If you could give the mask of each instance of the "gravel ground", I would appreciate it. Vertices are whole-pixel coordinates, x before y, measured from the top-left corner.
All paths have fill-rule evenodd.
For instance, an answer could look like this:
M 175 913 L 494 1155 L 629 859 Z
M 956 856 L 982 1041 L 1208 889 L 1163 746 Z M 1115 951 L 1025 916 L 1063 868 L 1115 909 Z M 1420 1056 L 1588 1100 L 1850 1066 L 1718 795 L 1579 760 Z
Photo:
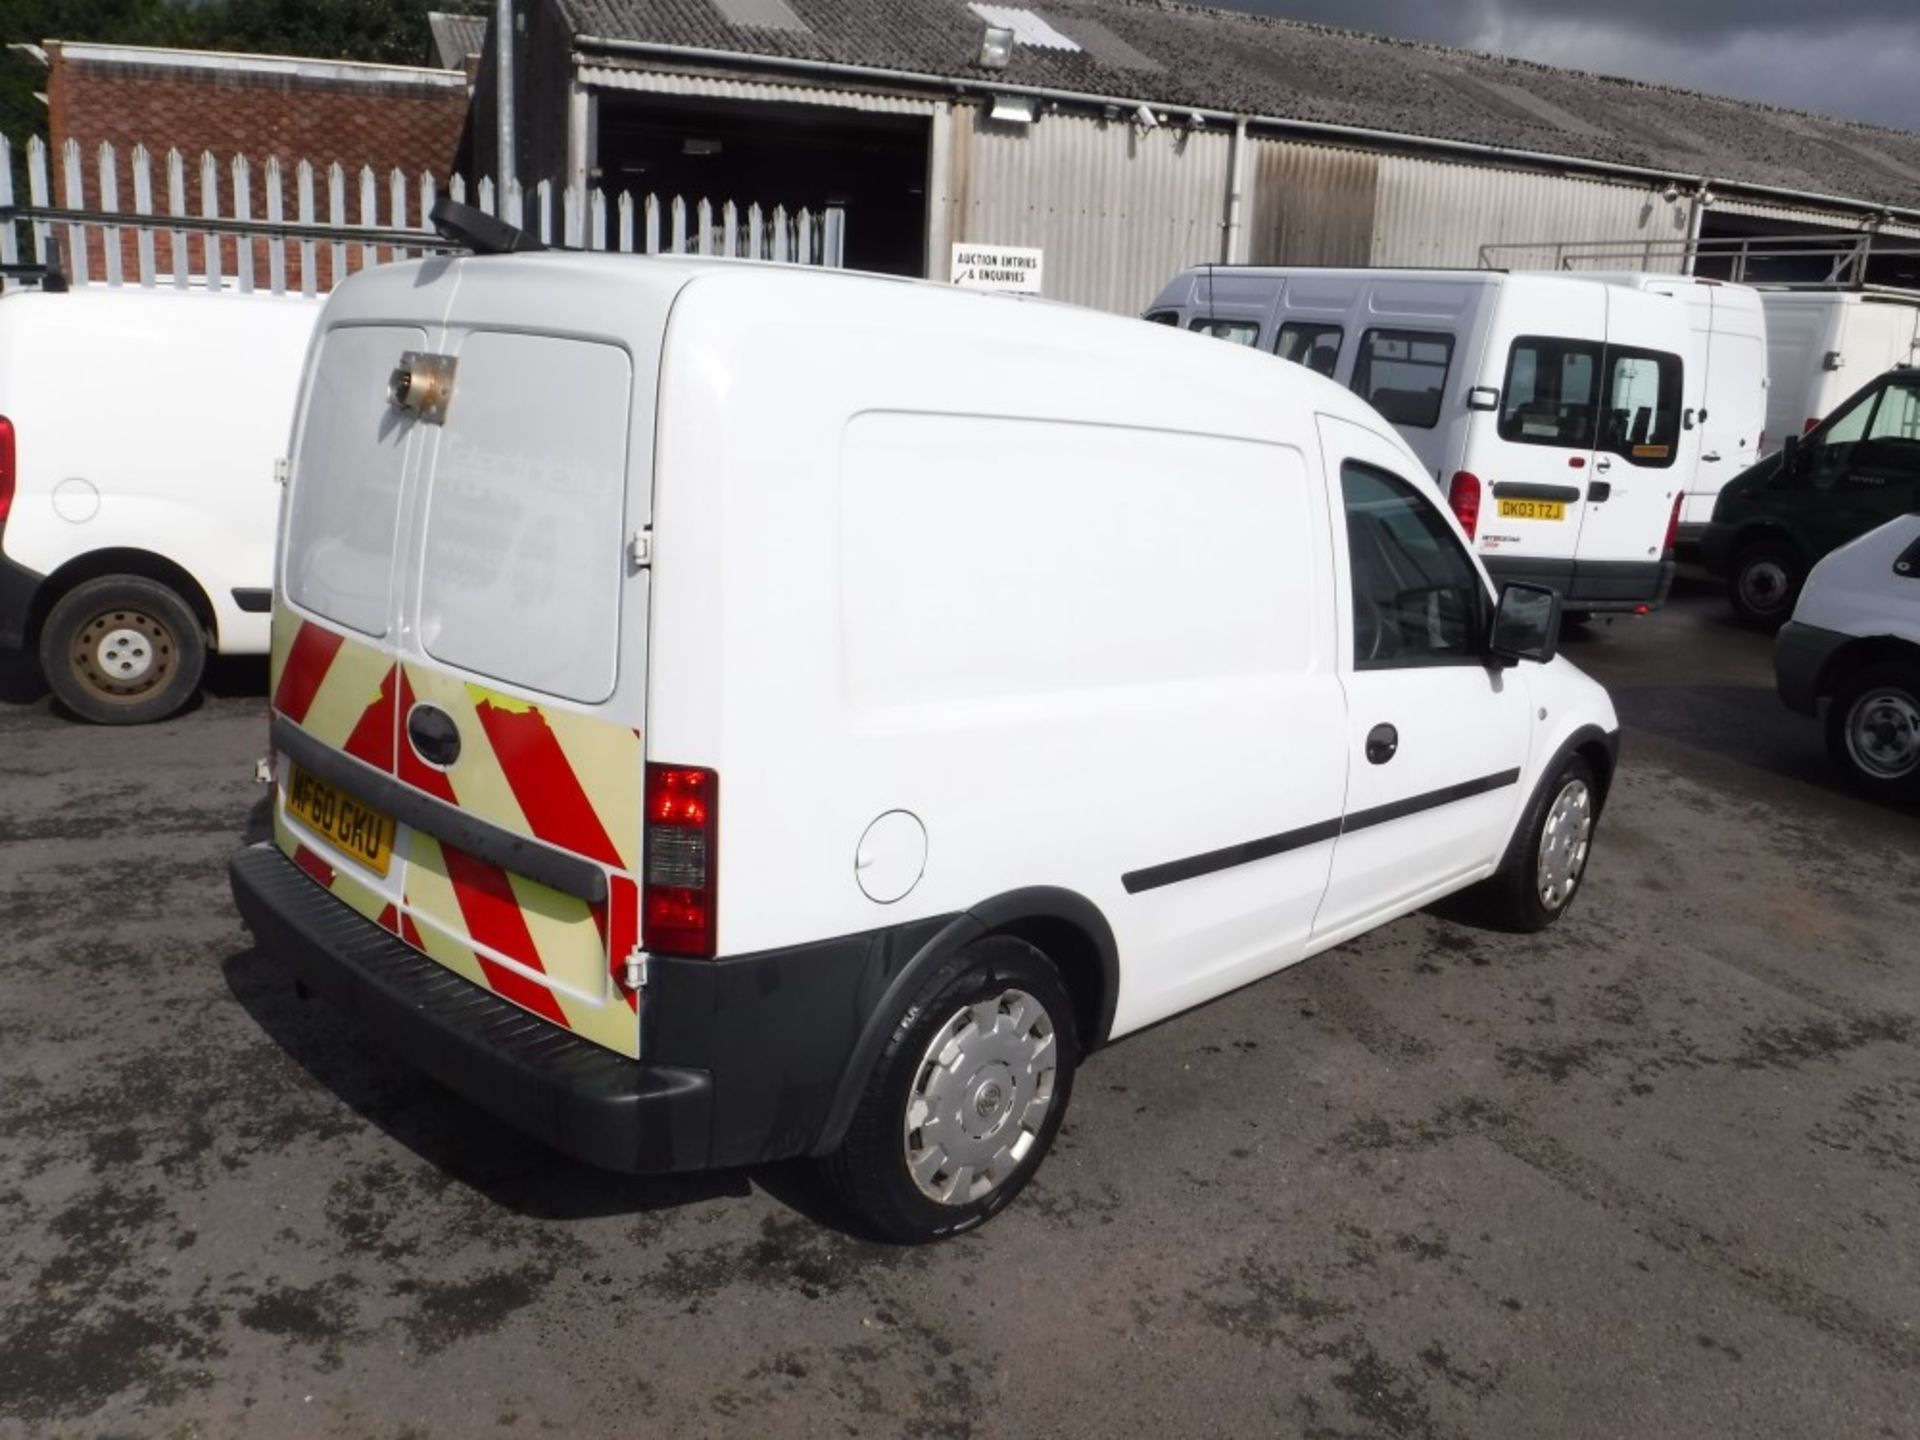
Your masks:
M 836 1229 L 797 1166 L 666 1182 L 599 1175 L 525 1142 L 356 1037 L 249 944 L 228 899 L 223 860 L 262 817 L 251 762 L 264 748 L 263 667 L 226 664 L 207 703 L 168 724 L 128 733 L 85 728 L 56 715 L 28 669 L 0 668 L 0 1228 L 0 1435 L 460 1437 L 561 1430 L 581 1435 L 1909 1436 L 1920 1432 L 1920 817 L 1848 799 L 1828 771 L 1815 727 L 1777 706 L 1766 639 L 1731 627 L 1716 596 L 1695 586 L 1659 615 L 1574 636 L 1569 652 L 1612 686 L 1627 727 L 1622 770 L 1577 910 L 1544 938 L 1499 937 L 1422 914 L 1115 1046 L 1087 1064 L 1055 1156 L 1016 1207 L 981 1233 L 923 1251 L 872 1246 Z

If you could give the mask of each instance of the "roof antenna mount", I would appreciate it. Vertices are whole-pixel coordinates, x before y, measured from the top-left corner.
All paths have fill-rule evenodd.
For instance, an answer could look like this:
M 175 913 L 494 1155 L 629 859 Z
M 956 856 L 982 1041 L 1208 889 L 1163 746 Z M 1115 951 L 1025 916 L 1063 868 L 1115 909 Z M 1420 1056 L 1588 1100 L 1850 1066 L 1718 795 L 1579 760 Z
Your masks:
M 477 208 L 441 196 L 434 204 L 429 217 L 435 231 L 443 238 L 465 247 L 478 255 L 517 253 L 543 251 L 550 247 L 518 228 Z

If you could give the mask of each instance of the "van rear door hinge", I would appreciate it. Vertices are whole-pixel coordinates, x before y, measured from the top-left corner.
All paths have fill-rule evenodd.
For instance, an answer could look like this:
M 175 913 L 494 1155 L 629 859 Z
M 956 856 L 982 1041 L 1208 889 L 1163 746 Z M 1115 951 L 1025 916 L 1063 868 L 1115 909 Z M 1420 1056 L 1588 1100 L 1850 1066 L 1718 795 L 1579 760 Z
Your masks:
M 287 484 L 290 477 L 290 459 L 286 457 L 277 457 L 274 462 L 273 477 L 274 483 L 283 487 Z
M 646 951 L 636 949 L 631 952 L 624 963 L 622 981 L 627 990 L 636 994 L 646 989 L 649 983 L 650 958 Z
M 635 571 L 649 568 L 651 563 L 651 533 L 650 529 L 636 531 L 631 537 L 628 547 L 628 561 L 630 569 Z

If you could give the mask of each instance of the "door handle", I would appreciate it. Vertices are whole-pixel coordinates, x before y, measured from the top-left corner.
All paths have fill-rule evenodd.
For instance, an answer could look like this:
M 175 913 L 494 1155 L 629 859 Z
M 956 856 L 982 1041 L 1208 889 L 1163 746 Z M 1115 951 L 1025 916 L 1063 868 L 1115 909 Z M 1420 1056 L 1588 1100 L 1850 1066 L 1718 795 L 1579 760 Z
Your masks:
M 1365 749 L 1366 757 L 1370 763 L 1378 765 L 1389 762 L 1397 752 L 1399 737 L 1396 727 L 1389 723 L 1376 724 L 1367 734 Z
M 1711 452 L 1700 456 L 1703 463 L 1717 463 L 1721 461 L 1722 457 L 1718 452 Z
M 1597 472 L 1604 473 L 1610 470 L 1612 465 L 1611 459 L 1606 456 L 1601 456 L 1596 458 L 1593 469 Z

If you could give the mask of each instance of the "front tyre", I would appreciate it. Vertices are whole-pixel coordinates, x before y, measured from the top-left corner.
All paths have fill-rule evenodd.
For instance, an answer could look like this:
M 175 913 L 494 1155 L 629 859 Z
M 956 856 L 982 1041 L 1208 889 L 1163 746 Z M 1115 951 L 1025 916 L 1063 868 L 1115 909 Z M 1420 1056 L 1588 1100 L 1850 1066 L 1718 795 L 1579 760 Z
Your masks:
M 171 588 L 140 576 L 105 576 L 74 587 L 53 606 L 41 631 L 39 652 L 44 678 L 57 697 L 76 715 L 99 724 L 128 725 L 162 720 L 181 709 L 198 689 L 206 660 L 206 643 L 201 623 L 189 605 Z
M 1466 898 L 1474 917 L 1493 927 L 1519 933 L 1535 933 L 1558 921 L 1566 912 L 1583 881 L 1598 815 L 1599 793 L 1593 766 L 1584 757 L 1570 755 L 1535 793 L 1495 874 L 1469 892 Z
M 1776 629 L 1791 617 L 1806 576 L 1806 568 L 1798 552 L 1782 541 L 1763 540 L 1751 543 L 1736 554 L 1727 582 L 1728 599 L 1736 613 L 1746 622 L 1759 628 Z
M 1826 715 L 1826 739 L 1831 759 L 1856 788 L 1864 793 L 1899 799 L 1920 796 L 1920 665 L 1896 662 L 1869 666 L 1847 677 L 1837 689 Z
M 1013 937 L 996 935 L 968 945 L 932 976 L 899 1019 L 875 1066 L 841 1148 L 823 1162 L 825 1178 L 845 1207 L 879 1236 L 902 1243 L 927 1243 L 977 1226 L 1005 1207 L 1031 1178 L 1051 1145 L 1065 1114 L 1080 1053 L 1072 1001 L 1052 964 L 1037 949 Z

